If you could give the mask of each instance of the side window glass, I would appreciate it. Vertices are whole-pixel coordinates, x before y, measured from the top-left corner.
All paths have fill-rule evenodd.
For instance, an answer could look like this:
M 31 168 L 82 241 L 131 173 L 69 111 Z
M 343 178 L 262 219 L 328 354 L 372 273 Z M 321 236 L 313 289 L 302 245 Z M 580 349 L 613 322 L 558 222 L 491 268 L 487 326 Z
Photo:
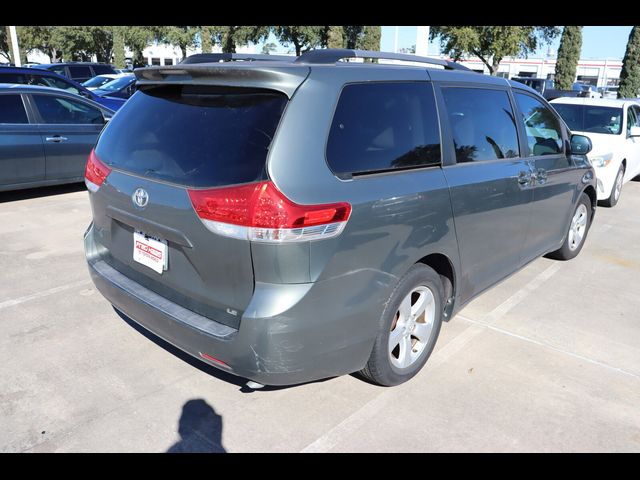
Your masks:
M 506 91 L 477 88 L 446 87 L 442 90 L 452 130 L 457 163 L 484 161 L 519 157 L 519 152 L 517 132 L 513 111 Z
M 61 89 L 75 94 L 80 94 L 79 90 L 70 83 L 68 83 L 58 78 L 43 76 L 39 76 L 35 75 L 30 77 L 30 84 L 34 85 L 38 85 Z
M 44 123 L 49 124 L 104 124 L 104 118 L 101 111 L 98 109 L 80 102 L 64 97 L 57 97 L 53 95 L 33 95 L 33 98 Z
M 59 66 L 61 67 L 54 67 L 50 69 L 53 71 L 53 72 L 63 76 L 67 76 L 66 70 L 64 66 Z
M 562 154 L 564 150 L 563 143 L 562 129 L 560 121 L 549 108 L 537 99 L 528 95 L 514 92 L 516 101 L 522 114 L 529 150 L 529 156 L 551 155 Z
M 0 96 L 0 124 L 25 124 L 29 123 L 25 109 L 20 95 L 14 94 L 4 94 Z
M 637 111 L 635 107 L 633 106 L 629 106 L 631 107 L 628 107 L 627 130 L 627 137 L 630 133 L 631 127 L 634 126 L 639 126 Z
M 431 84 L 424 82 L 386 82 L 376 83 L 351 84 L 344 87 L 337 105 L 328 139 L 326 155 L 329 166 L 335 175 L 346 175 L 388 170 L 410 167 L 439 165 L 441 161 L 438 118 Z

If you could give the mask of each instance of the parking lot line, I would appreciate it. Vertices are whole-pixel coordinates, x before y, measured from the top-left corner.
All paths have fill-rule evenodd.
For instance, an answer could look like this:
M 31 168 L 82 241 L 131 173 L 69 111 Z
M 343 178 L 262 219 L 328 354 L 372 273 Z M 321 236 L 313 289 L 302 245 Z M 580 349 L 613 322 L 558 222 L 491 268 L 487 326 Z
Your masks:
M 7 300 L 0 303 L 0 310 L 37 299 L 68 290 L 89 284 L 92 282 L 88 279 L 86 279 L 46 290 L 14 299 Z
M 551 349 L 557 352 L 565 354 L 586 362 L 596 365 L 639 379 L 640 377 L 636 374 L 615 366 L 605 363 L 599 361 L 555 346 L 549 343 L 533 339 L 510 331 L 482 321 L 474 320 L 463 315 L 456 315 L 456 317 L 465 321 L 471 324 L 479 326 L 525 341 L 544 347 Z

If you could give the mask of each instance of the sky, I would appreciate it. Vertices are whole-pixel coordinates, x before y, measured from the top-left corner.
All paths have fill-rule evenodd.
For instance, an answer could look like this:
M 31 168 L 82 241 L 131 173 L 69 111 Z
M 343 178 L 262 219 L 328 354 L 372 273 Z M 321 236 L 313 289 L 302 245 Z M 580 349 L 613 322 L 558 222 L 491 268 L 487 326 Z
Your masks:
M 632 26 L 583 26 L 583 38 L 581 59 L 615 59 L 622 60 Z M 398 31 L 398 49 L 412 47 L 416 42 L 417 26 L 399 26 Z M 393 51 L 396 26 L 382 26 L 381 51 Z M 548 48 L 552 54 L 556 54 L 561 37 L 557 37 L 551 44 L 540 49 L 529 57 L 540 57 L 546 55 Z M 429 44 L 428 54 L 435 55 L 440 53 L 439 40 Z
M 581 59 L 614 59 L 622 61 L 632 26 L 584 26 Z M 398 49 L 412 47 L 416 42 L 417 26 L 398 26 Z M 393 52 L 396 26 L 382 26 L 381 45 L 381 51 Z M 545 45 L 534 54 L 528 56 L 532 58 L 545 56 L 548 50 L 555 57 L 560 41 L 560 35 L 549 45 Z M 266 42 L 277 44 L 277 50 L 271 53 L 285 53 L 293 48 L 292 46 L 286 47 L 280 45 L 275 36 L 272 33 Z M 436 55 L 440 53 L 439 41 L 430 43 L 427 55 Z M 261 42 L 256 50 L 260 52 L 263 44 Z

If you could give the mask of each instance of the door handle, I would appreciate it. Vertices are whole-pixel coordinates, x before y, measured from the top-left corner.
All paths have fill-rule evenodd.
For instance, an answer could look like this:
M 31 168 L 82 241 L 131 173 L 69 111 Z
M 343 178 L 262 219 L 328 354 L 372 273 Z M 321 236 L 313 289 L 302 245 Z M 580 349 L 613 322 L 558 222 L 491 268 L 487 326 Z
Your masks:
M 543 184 L 546 183 L 547 179 L 547 173 L 545 169 L 541 168 L 539 168 L 536 172 L 536 178 L 539 184 Z
M 65 141 L 69 140 L 67 139 L 69 138 L 61 136 L 57 135 L 55 135 L 51 137 L 47 137 L 44 139 L 48 142 L 59 143 Z
M 532 174 L 524 171 L 520 171 L 517 180 L 520 185 L 526 185 L 530 183 L 532 179 Z

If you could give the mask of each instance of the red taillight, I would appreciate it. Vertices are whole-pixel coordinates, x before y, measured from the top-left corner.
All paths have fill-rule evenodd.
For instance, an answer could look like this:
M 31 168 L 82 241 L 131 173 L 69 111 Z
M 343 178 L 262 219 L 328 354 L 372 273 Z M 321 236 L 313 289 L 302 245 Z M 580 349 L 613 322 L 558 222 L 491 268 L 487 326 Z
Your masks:
M 112 170 L 104 164 L 97 156 L 92 148 L 87 161 L 85 171 L 85 183 L 90 191 L 95 192 L 103 183 Z
M 189 190 L 189 195 L 195 210 L 206 226 L 216 233 L 237 238 L 245 238 L 250 240 L 271 242 L 300 241 L 325 238 L 339 234 L 342 230 L 351 213 L 350 203 L 340 203 L 317 205 L 299 205 L 286 198 L 270 180 L 243 186 L 202 190 Z

